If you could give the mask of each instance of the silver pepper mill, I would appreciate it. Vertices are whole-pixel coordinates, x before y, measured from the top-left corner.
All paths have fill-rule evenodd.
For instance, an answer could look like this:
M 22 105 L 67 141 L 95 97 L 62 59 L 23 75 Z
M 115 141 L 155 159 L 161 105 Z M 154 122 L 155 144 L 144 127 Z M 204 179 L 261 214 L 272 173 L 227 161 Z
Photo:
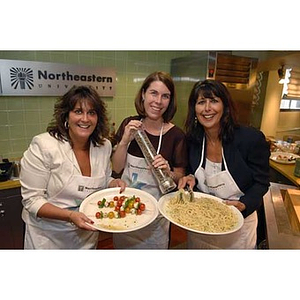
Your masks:
M 172 178 L 169 176 L 165 170 L 157 168 L 153 168 L 152 163 L 156 155 L 156 151 L 153 146 L 144 130 L 140 128 L 141 129 L 138 129 L 135 135 L 135 139 L 137 142 L 145 158 L 147 163 L 151 168 L 152 172 L 156 179 L 159 185 L 160 191 L 164 194 L 168 193 L 176 188 L 176 185 Z

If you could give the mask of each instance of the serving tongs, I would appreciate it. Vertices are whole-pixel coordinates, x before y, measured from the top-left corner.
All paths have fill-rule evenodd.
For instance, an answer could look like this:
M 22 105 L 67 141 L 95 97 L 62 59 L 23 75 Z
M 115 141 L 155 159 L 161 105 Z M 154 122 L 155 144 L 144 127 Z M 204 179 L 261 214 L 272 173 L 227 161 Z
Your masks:
M 194 200 L 194 193 L 190 186 L 187 186 L 183 189 L 179 189 L 177 195 L 177 203 L 182 204 L 184 204 L 186 202 L 193 202 Z
M 186 189 L 189 194 L 190 199 L 189 200 L 190 202 L 194 202 L 195 199 L 193 190 L 192 190 L 190 186 L 186 186 L 188 187 Z

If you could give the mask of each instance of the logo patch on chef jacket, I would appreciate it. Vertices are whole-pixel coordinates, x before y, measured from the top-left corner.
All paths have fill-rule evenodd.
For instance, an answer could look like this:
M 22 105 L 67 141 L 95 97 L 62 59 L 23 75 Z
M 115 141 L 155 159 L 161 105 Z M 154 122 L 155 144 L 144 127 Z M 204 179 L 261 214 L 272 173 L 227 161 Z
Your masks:
M 84 191 L 84 186 L 79 185 L 78 187 L 78 191 Z

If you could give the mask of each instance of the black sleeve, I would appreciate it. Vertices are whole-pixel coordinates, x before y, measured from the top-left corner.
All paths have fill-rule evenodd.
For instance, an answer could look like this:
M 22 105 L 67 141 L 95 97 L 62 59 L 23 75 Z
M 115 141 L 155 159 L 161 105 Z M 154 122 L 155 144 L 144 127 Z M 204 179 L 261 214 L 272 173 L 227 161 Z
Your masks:
M 191 139 L 187 139 L 187 144 L 188 152 L 189 162 L 187 170 L 187 174 L 195 174 L 196 171 L 199 165 L 201 158 L 202 146 L 203 148 L 202 142 L 200 143 Z
M 270 151 L 269 146 L 265 139 L 264 135 L 260 131 L 254 140 L 249 147 L 247 158 L 247 166 L 251 169 L 252 175 L 252 184 L 248 189 L 244 191 L 244 196 L 240 197 L 240 201 L 246 205 L 246 210 L 242 212 L 243 216 L 245 217 L 249 215 L 259 208 L 262 203 L 263 198 L 264 194 L 268 191 L 269 183 L 269 161 Z
M 181 167 L 185 169 L 187 168 L 188 160 L 187 149 L 186 138 L 184 133 L 180 130 L 176 130 L 177 133 L 176 134 L 174 144 L 174 149 L 172 152 L 172 166 L 175 167 Z

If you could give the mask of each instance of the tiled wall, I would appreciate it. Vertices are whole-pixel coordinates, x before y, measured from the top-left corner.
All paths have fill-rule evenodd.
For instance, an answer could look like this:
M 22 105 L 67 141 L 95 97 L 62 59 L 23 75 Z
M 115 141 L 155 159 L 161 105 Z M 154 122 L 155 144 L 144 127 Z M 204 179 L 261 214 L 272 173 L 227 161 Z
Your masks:
M 116 122 L 117 127 L 126 116 L 135 114 L 134 99 L 142 80 L 149 74 L 154 71 L 159 70 L 170 72 L 171 60 L 182 56 L 190 55 L 188 51 L 0 51 L 0 59 L 25 60 L 31 61 L 52 62 L 74 64 L 80 64 L 95 67 L 115 67 L 117 76 L 116 96 L 112 98 L 103 98 L 106 102 L 111 122 Z M 48 124 L 52 117 L 54 104 L 57 97 L 16 97 L 0 96 L 0 156 L 9 158 L 20 157 L 27 148 L 33 136 L 37 134 L 45 131 Z

